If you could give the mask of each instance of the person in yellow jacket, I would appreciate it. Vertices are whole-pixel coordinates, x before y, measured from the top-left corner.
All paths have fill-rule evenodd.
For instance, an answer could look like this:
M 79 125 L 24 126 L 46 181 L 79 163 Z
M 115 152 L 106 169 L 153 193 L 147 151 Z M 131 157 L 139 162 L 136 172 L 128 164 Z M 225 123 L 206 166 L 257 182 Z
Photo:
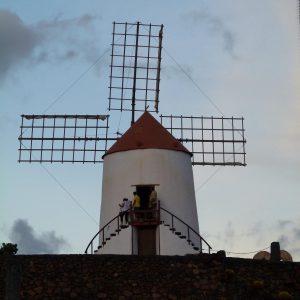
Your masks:
M 134 210 L 138 210 L 140 209 L 140 205 L 141 203 L 140 198 L 137 194 L 136 192 L 133 192 L 134 197 L 133 200 L 133 208 Z
M 141 206 L 141 202 L 140 198 L 137 194 L 136 192 L 133 192 L 134 197 L 133 200 L 133 207 L 135 219 L 136 221 L 140 221 L 141 219 L 141 215 L 137 212 L 139 211 Z

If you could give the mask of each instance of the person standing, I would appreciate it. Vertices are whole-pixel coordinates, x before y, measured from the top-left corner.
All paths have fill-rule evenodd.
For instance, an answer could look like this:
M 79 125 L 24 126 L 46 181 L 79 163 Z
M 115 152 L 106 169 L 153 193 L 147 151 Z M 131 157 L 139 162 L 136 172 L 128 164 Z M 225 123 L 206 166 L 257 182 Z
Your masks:
M 134 197 L 133 200 L 133 209 L 135 210 L 139 210 L 140 208 L 141 202 L 140 198 L 137 194 L 136 192 L 133 192 Z
M 125 223 L 127 226 L 128 222 L 128 217 L 130 206 L 130 204 L 127 198 L 123 198 L 123 201 L 120 205 L 119 203 L 120 208 L 120 212 L 119 214 L 121 221 L 121 226 L 123 226 L 123 221 L 125 215 Z
M 138 196 L 136 192 L 133 192 L 133 207 L 134 213 L 136 220 L 139 220 L 141 216 L 140 215 L 137 211 L 139 211 L 141 206 L 141 200 L 139 196 Z
M 151 211 L 151 212 L 148 213 L 148 218 L 151 219 L 156 219 L 156 215 L 155 211 L 157 207 L 157 192 L 156 192 L 154 187 L 152 187 L 151 190 L 151 192 L 149 196 L 149 204 L 148 206 Z
M 154 187 L 153 186 L 149 197 L 149 208 L 151 209 L 155 209 L 157 206 L 157 192 L 156 192 Z

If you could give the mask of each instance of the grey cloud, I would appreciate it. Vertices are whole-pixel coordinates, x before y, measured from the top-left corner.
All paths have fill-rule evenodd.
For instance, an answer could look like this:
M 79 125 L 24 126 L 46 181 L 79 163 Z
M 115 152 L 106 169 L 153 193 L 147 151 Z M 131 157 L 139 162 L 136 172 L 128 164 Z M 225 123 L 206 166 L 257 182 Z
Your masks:
M 194 11 L 189 14 L 189 19 L 191 19 L 195 22 L 202 22 L 208 25 L 208 30 L 214 35 L 219 36 L 222 38 L 223 44 L 223 50 L 228 53 L 231 57 L 236 59 L 238 58 L 235 52 L 236 40 L 234 33 L 230 30 L 222 20 L 221 18 L 211 15 L 207 12 L 203 11 Z
M 65 59 L 72 59 L 78 55 L 74 50 L 70 50 L 66 52 L 64 56 Z
M 298 226 L 297 228 L 293 228 L 293 231 L 294 237 L 296 240 L 300 240 L 300 230 Z
M 17 219 L 14 223 L 9 236 L 12 242 L 17 244 L 19 249 L 18 254 L 51 254 L 58 253 L 62 250 L 68 248 L 68 244 L 66 240 L 61 237 L 57 237 L 54 231 L 46 232 L 41 233 L 43 234 L 37 235 L 33 228 L 29 225 L 27 221 L 22 219 Z
M 290 240 L 288 236 L 283 234 L 277 239 L 280 244 L 281 249 L 286 249 L 288 248 L 290 244 Z
M 72 60 L 77 57 L 81 56 L 85 61 L 92 62 L 96 59 L 100 52 L 97 45 L 94 40 L 94 36 L 87 34 L 87 31 L 92 29 L 92 24 L 98 17 L 87 14 L 73 18 L 63 19 L 62 16 L 58 16 L 51 20 L 43 21 L 29 25 L 25 24 L 18 15 L 9 11 L 0 9 L 0 80 L 7 78 L 9 71 L 13 68 L 23 63 L 30 64 L 31 67 L 37 64 L 49 62 L 54 63 L 60 63 Z M 80 35 L 81 31 L 85 34 Z
M 229 53 L 233 56 L 236 57 L 236 55 L 234 53 L 235 39 L 233 35 L 230 31 L 226 30 L 223 33 L 224 46 L 224 50 Z
M 64 62 L 72 60 L 77 57 L 81 57 L 89 62 L 94 62 L 99 55 L 100 50 L 94 38 L 94 33 L 92 36 L 86 33 L 91 30 L 93 22 L 99 18 L 95 16 L 85 14 L 76 18 L 64 19 L 60 16 L 55 17 L 54 19 L 40 22 L 34 25 L 34 29 L 43 37 L 43 42 L 40 46 L 38 58 L 40 59 L 35 61 L 39 63 L 41 56 L 45 61 L 54 62 Z
M 96 19 L 98 18 L 96 16 L 92 16 L 88 14 L 86 14 L 82 16 L 77 20 L 78 25 L 82 26 L 86 26 L 92 24 L 90 23 Z
M 299 259 L 300 239 L 300 222 L 299 218 L 294 220 L 279 220 L 272 226 L 265 227 L 263 231 L 257 232 L 257 237 L 266 240 L 269 235 L 273 236 L 276 231 L 278 235 L 277 241 L 281 243 L 280 244 L 281 249 L 285 250 L 291 253 L 294 259 Z
M 253 225 L 248 231 L 245 235 L 247 236 L 251 236 L 256 235 L 258 234 L 256 233 L 261 231 L 262 223 L 260 220 L 259 222 L 257 222 L 254 224 Z
M 61 14 L 49 21 L 41 21 L 37 23 L 37 27 L 41 30 L 46 30 L 50 29 L 50 30 L 54 29 L 59 30 L 65 30 L 73 26 L 85 27 L 91 25 L 93 21 L 94 21 L 99 18 L 98 17 L 87 14 L 77 17 L 68 19 L 63 19 Z
M 225 229 L 225 238 L 226 240 L 231 239 L 235 237 L 235 232 L 232 226 L 232 222 L 228 222 Z
M 0 79 L 4 78 L 7 74 L 10 68 L 19 63 L 30 56 L 35 48 L 39 44 L 40 39 L 39 35 L 24 24 L 20 18 L 15 14 L 5 10 L 0 10 L 0 39 L 1 43 L 0 50 Z
M 278 223 L 278 227 L 283 229 L 288 226 L 293 224 L 293 222 L 289 220 L 279 220 Z
M 236 234 L 236 233 L 232 225 L 232 222 L 228 222 L 224 230 L 223 241 L 226 248 L 231 249 L 233 248 L 237 237 Z

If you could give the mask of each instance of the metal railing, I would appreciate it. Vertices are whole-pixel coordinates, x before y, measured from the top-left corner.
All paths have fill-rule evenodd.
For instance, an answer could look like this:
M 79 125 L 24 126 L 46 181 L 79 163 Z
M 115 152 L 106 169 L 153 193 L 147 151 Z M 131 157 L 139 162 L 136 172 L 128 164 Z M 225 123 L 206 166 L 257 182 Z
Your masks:
M 120 230 L 121 231 L 119 215 L 117 215 L 112 219 L 97 232 L 92 239 L 86 248 L 85 253 L 86 254 L 88 254 L 89 247 L 90 249 L 90 254 L 92 254 L 103 246 L 104 246 L 108 238 L 110 239 L 112 233 L 113 234 L 119 234 Z M 105 229 L 109 229 L 112 224 L 115 222 L 117 223 L 117 229 L 113 230 L 115 231 L 115 233 L 111 232 L 110 231 L 108 236 L 108 234 L 105 234 Z M 94 250 L 94 244 L 93 246 L 94 241 L 98 236 L 100 237 L 101 235 L 102 239 L 102 243 Z
M 164 225 L 169 226 L 171 231 L 176 234 L 180 237 L 186 239 L 190 246 L 191 244 L 195 250 L 200 250 L 198 251 L 203 252 L 203 246 L 206 245 L 208 253 L 212 253 L 211 252 L 212 247 L 209 244 L 196 230 L 191 227 L 185 222 L 175 215 L 162 207 L 160 207 L 160 210 L 164 212 L 170 217 L 169 224 L 165 220 L 163 221 Z
M 212 248 L 208 243 L 196 230 L 191 227 L 185 222 L 175 215 L 169 211 L 165 209 L 160 206 L 159 205 L 157 210 L 143 210 L 135 211 L 131 209 L 128 210 L 129 216 L 130 216 L 129 225 L 135 226 L 156 225 L 162 224 L 170 227 L 169 229 L 175 234 L 179 236 L 179 238 L 183 238 L 187 240 L 188 244 L 201 253 L 203 252 L 203 246 L 207 248 L 207 252 L 210 253 Z M 84 254 L 94 254 L 100 249 L 113 237 L 119 234 L 121 230 L 128 227 L 128 225 L 120 225 L 120 219 L 118 214 L 106 224 L 97 232 L 89 243 L 85 250 Z M 99 237 L 99 246 L 94 250 L 94 242 L 97 237 Z M 167 214 L 167 218 L 162 218 L 163 213 Z
M 158 201 L 158 202 L 155 209 L 140 209 L 136 210 L 132 209 L 129 210 L 129 224 L 133 226 L 146 225 L 159 225 L 160 223 L 160 201 Z

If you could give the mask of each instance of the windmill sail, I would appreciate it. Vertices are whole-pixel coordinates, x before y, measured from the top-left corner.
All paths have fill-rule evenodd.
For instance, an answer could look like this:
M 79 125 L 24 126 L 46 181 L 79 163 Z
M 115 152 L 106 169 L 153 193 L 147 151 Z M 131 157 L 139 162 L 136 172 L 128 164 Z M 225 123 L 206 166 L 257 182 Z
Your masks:
M 160 72 L 163 29 L 163 25 L 144 24 L 139 22 L 135 23 L 121 23 L 113 22 L 113 29 L 112 50 L 111 54 L 109 96 L 109 110 L 131 111 L 133 115 L 132 118 L 134 123 L 134 112 L 141 111 L 158 112 Z
M 57 162 L 64 163 L 68 162 L 97 163 L 102 162 L 102 156 L 110 146 L 110 144 L 117 138 L 108 138 L 108 125 L 109 115 L 22 115 L 21 132 L 19 139 L 20 144 L 19 151 L 19 162 Z
M 244 118 L 205 117 L 162 115 L 160 117 L 161 124 L 175 137 L 188 148 L 193 155 L 192 160 L 192 165 L 223 165 L 244 166 L 246 165 L 245 156 L 245 145 L 246 141 L 244 137 Z
M 158 112 L 159 100 L 163 25 L 144 24 L 140 22 L 132 23 L 123 23 L 113 22 L 113 32 L 110 71 L 109 96 L 109 110 L 130 111 L 132 115 L 131 124 L 135 123 L 135 112 L 141 111 Z M 70 162 L 95 163 L 102 162 L 102 157 L 117 138 L 108 136 L 108 115 L 22 115 L 21 133 L 19 137 L 19 162 Z M 240 118 L 179 116 L 169 115 L 161 115 L 161 124 L 176 138 L 188 148 L 193 155 L 192 160 L 192 165 L 225 165 L 246 166 L 245 156 L 244 119 Z

